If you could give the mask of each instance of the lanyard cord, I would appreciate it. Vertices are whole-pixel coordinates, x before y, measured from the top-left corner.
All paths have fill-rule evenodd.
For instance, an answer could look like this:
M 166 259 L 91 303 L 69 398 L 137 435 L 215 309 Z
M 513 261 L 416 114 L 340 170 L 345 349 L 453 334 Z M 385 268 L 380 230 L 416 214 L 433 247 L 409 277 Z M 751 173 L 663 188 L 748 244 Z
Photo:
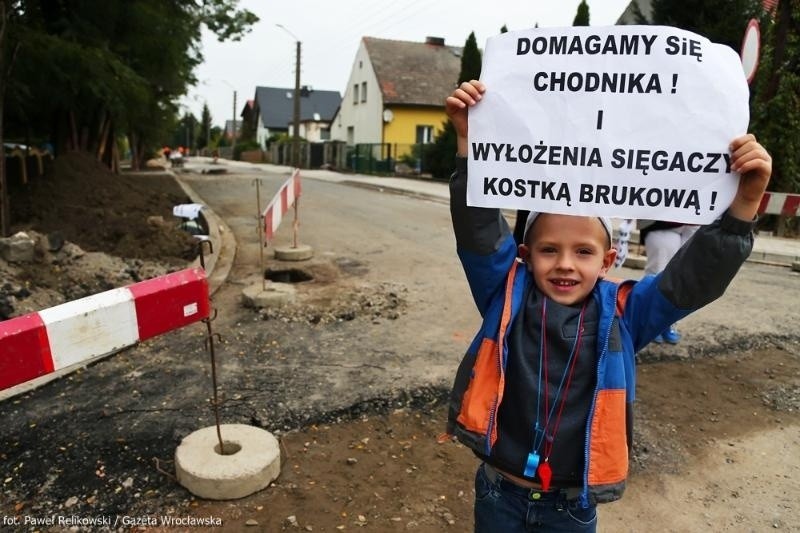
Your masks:
M 546 335 L 546 318 L 547 298 L 545 295 L 542 306 L 540 346 L 539 357 L 539 372 L 537 394 L 537 408 L 533 452 L 537 452 L 546 440 L 543 450 L 545 462 L 549 460 L 555 437 L 559 427 L 561 418 L 579 354 L 583 331 L 583 322 L 587 302 L 585 301 L 579 315 L 578 326 L 575 340 L 572 347 L 554 399 L 553 405 L 549 406 L 548 353 Z M 544 411 L 546 415 L 544 422 L 544 426 L 540 426 L 540 408 L 542 395 L 544 398 Z M 554 409 L 559 405 L 557 415 L 548 437 L 547 430 L 553 417 Z M 544 388 L 544 395 L 541 394 Z

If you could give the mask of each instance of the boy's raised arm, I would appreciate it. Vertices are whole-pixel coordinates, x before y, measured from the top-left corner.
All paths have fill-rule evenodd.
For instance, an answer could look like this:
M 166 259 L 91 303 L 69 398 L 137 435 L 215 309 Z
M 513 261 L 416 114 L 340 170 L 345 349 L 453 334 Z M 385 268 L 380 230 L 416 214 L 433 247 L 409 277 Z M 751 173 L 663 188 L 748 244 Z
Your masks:
M 720 297 L 751 252 L 753 243 L 753 232 L 757 212 L 771 175 L 771 157 L 750 133 L 735 139 L 731 144 L 733 170 L 740 172 L 739 186 L 733 202 L 720 219 L 709 225 L 700 228 L 695 234 L 673 257 L 663 272 L 659 282 L 659 287 L 665 297 L 680 309 L 697 309 Z
M 467 160 L 468 109 L 478 103 L 485 89 L 481 82 L 473 80 L 461 84 L 445 101 L 446 111 L 456 131 L 458 147 L 456 161 L 456 170 L 450 182 L 450 208 L 459 257 L 463 265 L 475 302 L 482 315 L 493 294 L 502 288 L 508 270 L 516 258 L 517 248 L 508 226 L 499 209 L 491 208 L 470 207 L 466 205 L 467 187 Z
M 462 83 L 445 101 L 445 110 L 453 125 L 457 136 L 457 156 L 467 157 L 468 111 L 468 107 L 473 106 L 482 99 L 482 95 L 485 91 L 485 87 L 482 82 L 475 80 Z
M 453 175 L 450 184 L 450 199 L 451 215 L 459 253 L 465 252 L 482 256 L 489 256 L 497 252 L 504 240 L 510 233 L 508 226 L 498 209 L 468 207 L 466 203 L 467 191 L 467 160 L 468 114 L 469 108 L 477 104 L 486 90 L 481 81 L 473 80 L 461 84 L 445 101 L 446 112 L 454 127 L 457 137 L 456 171 Z M 467 276 L 471 276 L 468 269 Z
M 732 154 L 731 169 L 740 173 L 740 179 L 736 195 L 729 209 L 731 215 L 741 220 L 752 221 L 756 215 L 771 176 L 772 162 L 770 155 L 757 141 L 754 135 L 747 134 L 734 139 L 730 146 Z

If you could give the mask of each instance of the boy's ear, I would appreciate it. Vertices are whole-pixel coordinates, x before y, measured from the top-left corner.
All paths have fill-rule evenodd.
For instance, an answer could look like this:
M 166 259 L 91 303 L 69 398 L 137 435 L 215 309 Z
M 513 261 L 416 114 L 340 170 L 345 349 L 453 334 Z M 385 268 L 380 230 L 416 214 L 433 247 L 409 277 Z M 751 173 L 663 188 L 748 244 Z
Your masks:
M 605 277 L 608 272 L 613 266 L 615 263 L 617 255 L 617 250 L 614 248 L 610 248 L 604 253 L 603 260 L 603 264 L 600 273 L 600 277 Z
M 518 256 L 523 259 L 523 261 L 527 263 L 528 261 L 530 249 L 529 248 L 526 244 L 519 244 L 518 247 Z

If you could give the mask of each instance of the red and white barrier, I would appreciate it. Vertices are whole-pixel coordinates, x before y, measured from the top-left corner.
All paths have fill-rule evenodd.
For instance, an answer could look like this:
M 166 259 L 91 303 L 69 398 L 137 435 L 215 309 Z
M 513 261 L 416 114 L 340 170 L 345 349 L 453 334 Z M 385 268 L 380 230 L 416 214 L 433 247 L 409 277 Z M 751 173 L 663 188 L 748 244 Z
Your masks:
M 265 245 L 269 244 L 278 228 L 283 216 L 292 206 L 296 206 L 296 202 L 299 198 L 301 194 L 301 183 L 299 169 L 295 169 L 292 175 L 281 187 L 267 206 L 262 215 L 264 226 L 264 235 Z
M 767 192 L 763 196 L 758 212 L 760 214 L 772 214 L 792 217 L 800 215 L 800 195 L 796 194 Z
M 96 358 L 112 353 L 141 341 L 208 317 L 210 310 L 208 283 L 203 268 L 191 268 L 69 302 L 38 312 L 0 322 L 0 391 L 42 376 L 71 367 L 79 367 Z

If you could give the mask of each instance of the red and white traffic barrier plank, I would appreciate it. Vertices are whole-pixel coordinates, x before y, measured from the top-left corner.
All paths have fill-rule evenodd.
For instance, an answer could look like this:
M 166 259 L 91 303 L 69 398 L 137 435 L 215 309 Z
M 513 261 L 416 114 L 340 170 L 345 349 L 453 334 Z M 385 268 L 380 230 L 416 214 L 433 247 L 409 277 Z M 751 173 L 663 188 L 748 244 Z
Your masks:
M 265 244 L 268 244 L 273 238 L 275 232 L 280 224 L 283 216 L 295 203 L 300 196 L 302 191 L 299 169 L 295 169 L 292 175 L 281 187 L 267 206 L 262 215 L 264 222 L 264 234 Z
M 210 308 L 208 282 L 202 268 L 190 268 L 124 287 L 93 295 L 30 314 L 0 322 L 0 391 L 45 375 L 72 367 L 78 368 L 96 358 L 113 353 L 138 342 L 201 320 L 209 316 Z
M 760 214 L 772 214 L 792 217 L 796 216 L 800 216 L 800 195 L 796 194 L 767 192 L 763 196 L 758 212 Z

